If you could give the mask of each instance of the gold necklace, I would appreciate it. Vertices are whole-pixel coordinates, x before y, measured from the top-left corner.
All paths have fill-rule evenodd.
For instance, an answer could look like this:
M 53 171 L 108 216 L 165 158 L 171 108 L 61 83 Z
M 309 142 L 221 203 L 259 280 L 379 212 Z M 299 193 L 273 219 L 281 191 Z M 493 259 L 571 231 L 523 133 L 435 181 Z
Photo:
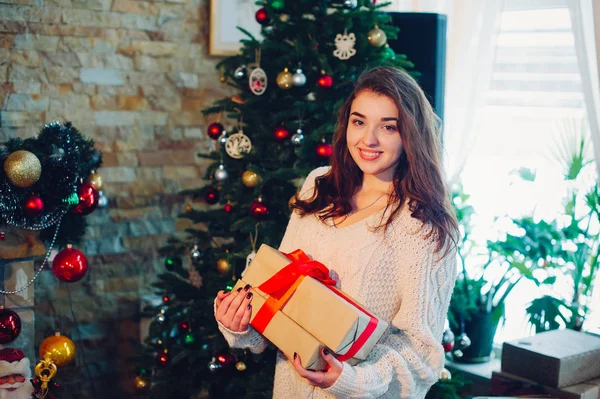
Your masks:
M 347 217 L 351 215 L 362 211 L 367 209 L 375 204 L 381 198 L 385 195 L 387 194 L 385 192 L 378 197 L 371 203 L 368 205 L 364 207 L 359 209 L 353 210 L 346 214 L 346 218 Z

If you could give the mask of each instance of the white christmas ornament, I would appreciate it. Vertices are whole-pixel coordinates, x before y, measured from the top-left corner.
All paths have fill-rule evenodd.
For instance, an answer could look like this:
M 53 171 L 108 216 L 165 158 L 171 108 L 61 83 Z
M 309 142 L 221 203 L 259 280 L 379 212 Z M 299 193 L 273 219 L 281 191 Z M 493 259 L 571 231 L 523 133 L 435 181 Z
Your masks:
M 252 144 L 248 136 L 247 136 L 241 131 L 230 136 L 227 140 L 225 147 L 227 154 L 231 157 L 235 159 L 240 159 L 251 151 L 252 147 Z
M 258 67 L 252 71 L 249 78 L 249 87 L 252 92 L 256 95 L 262 95 L 266 91 L 267 85 L 267 76 L 265 72 L 262 68 Z
M 336 50 L 334 50 L 333 55 L 338 58 L 342 60 L 346 60 L 355 55 L 356 51 L 354 48 L 356 38 L 354 33 L 347 34 L 346 32 L 343 34 L 337 34 L 335 40 Z

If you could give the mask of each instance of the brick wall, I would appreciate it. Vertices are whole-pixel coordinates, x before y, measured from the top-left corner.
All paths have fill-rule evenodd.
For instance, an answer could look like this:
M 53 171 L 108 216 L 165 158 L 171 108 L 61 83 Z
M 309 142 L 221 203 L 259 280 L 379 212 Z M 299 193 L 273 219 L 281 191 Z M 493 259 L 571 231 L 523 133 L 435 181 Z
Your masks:
M 99 209 L 87 217 L 90 224 L 82 249 L 90 261 L 89 273 L 81 282 L 69 285 L 59 282 L 50 271 L 43 271 L 35 287 L 35 337 L 37 344 L 57 327 L 73 339 L 83 354 L 78 356 L 79 365 L 58 372 L 67 392 L 60 397 L 93 397 L 89 375 L 93 378 L 96 397 L 128 397 L 122 393 L 131 389 L 133 343 L 139 336 L 137 314 L 141 295 L 147 293 L 156 273 L 163 269 L 157 250 L 175 230 L 175 218 L 185 203 L 177 194 L 181 189 L 201 187 L 205 164 L 195 154 L 208 148 L 204 130 L 209 121 L 200 114 L 201 109 L 226 93 L 213 66 L 220 60 L 207 56 L 208 24 L 208 0 L 133 1 L 126 0 L 0 0 L 0 65 L 0 100 L 0 143 L 11 137 L 30 137 L 51 120 L 70 121 L 85 135 L 93 138 L 104 155 L 104 165 L 100 171 L 106 182 L 104 191 L 111 201 L 108 208 Z

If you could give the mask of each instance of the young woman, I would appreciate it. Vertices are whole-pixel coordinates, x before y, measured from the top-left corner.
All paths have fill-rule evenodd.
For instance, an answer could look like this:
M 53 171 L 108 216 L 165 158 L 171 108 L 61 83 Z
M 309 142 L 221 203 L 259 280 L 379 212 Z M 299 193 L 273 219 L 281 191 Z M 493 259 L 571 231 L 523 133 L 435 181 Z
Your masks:
M 437 118 L 420 87 L 407 73 L 382 66 L 360 75 L 352 93 L 340 110 L 333 144 L 334 150 L 330 167 L 319 168 L 310 173 L 298 195 L 280 250 L 290 252 L 299 248 L 328 267 L 340 288 L 377 316 L 389 322 L 390 326 L 366 360 L 355 366 L 340 362 L 326 350 L 322 355 L 330 366 L 327 371 L 311 371 L 302 369 L 299 356 L 289 359 L 280 354 L 277 361 L 273 398 L 422 398 L 438 379 L 444 360 L 441 338 L 456 274 L 455 248 L 457 227 L 442 172 Z M 258 353 L 266 347 L 266 340 L 248 324 L 252 310 L 251 297 L 246 288 L 238 292 L 219 292 L 215 302 L 215 315 L 221 331 L 231 346 L 247 348 Z

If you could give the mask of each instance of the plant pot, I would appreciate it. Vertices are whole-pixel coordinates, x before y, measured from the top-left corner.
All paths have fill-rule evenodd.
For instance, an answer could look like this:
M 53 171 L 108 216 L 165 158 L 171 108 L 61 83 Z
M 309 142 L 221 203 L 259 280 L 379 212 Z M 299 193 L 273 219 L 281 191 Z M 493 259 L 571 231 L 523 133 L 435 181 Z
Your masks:
M 482 363 L 490 361 L 493 345 L 494 338 L 498 325 L 498 320 L 493 318 L 493 313 L 489 312 L 481 312 L 473 314 L 470 320 L 465 320 L 464 325 L 465 332 L 471 341 L 471 345 L 461 350 L 463 355 L 460 357 L 454 356 L 453 359 L 455 362 L 466 363 Z

